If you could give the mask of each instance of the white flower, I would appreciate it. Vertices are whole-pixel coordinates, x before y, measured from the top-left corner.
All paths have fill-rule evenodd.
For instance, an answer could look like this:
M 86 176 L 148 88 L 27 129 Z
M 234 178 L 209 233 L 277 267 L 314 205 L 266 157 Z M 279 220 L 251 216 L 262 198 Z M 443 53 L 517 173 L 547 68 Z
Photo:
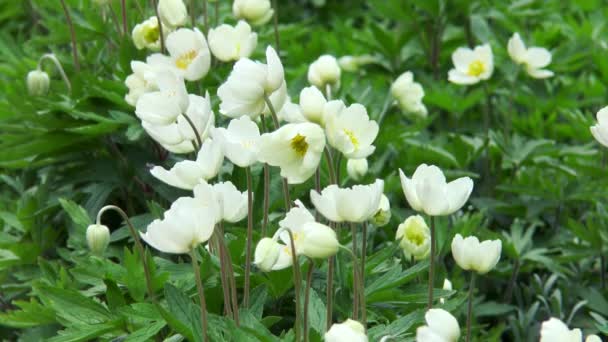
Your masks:
M 390 203 L 386 195 L 382 194 L 380 202 L 379 201 L 379 206 L 375 214 L 370 218 L 370 222 L 376 226 L 381 227 L 389 223 L 391 216 Z
M 247 58 L 243 58 L 236 62 L 231 73 L 226 82 L 219 87 L 217 93 L 221 101 L 220 106 L 220 112 L 224 115 L 231 117 L 239 117 L 244 115 L 248 115 L 255 118 L 263 112 L 266 106 L 265 97 L 269 97 L 283 86 L 284 82 L 284 71 L 280 60 L 274 49 L 269 46 L 266 51 L 267 64 L 253 61 Z M 275 108 L 278 112 L 281 108 Z
M 457 342 L 460 336 L 460 328 L 458 322 L 455 317 L 450 314 L 449 312 L 442 309 L 429 309 L 425 315 L 425 320 L 427 325 L 419 327 L 416 332 L 416 342 Z
M 86 234 L 86 239 L 89 249 L 94 253 L 92 254 L 100 255 L 104 252 L 108 245 L 110 241 L 110 232 L 107 226 L 99 224 L 92 224 L 87 227 Z
M 342 70 L 349 72 L 355 72 L 362 66 L 376 62 L 376 58 L 370 55 L 362 55 L 360 56 L 344 56 L 338 59 L 338 63 Z
M 211 51 L 216 58 L 224 62 L 235 61 L 241 58 L 248 57 L 252 54 L 257 44 L 257 34 L 251 31 L 251 27 L 244 21 L 239 21 L 235 27 L 225 24 L 223 24 L 215 28 L 210 29 L 208 35 L 208 42 Z
M 213 137 L 219 141 L 222 145 L 225 156 L 234 164 L 243 168 L 248 167 L 257 162 L 260 146 L 259 147 L 261 138 L 258 126 L 246 115 L 240 118 L 231 120 L 227 128 L 216 128 L 213 132 Z
M 375 148 L 372 144 L 376 138 L 379 130 L 378 124 L 374 121 L 370 119 L 364 106 L 357 104 L 353 104 L 348 107 L 339 111 L 333 115 L 326 115 L 326 132 L 329 144 L 343 153 L 345 157 L 351 159 L 366 158 L 374 152 Z
M 442 289 L 448 291 L 452 291 L 453 289 L 453 287 L 451 282 L 449 279 L 445 278 L 444 281 Z M 445 304 L 445 298 L 440 298 L 440 302 L 441 304 Z
M 187 197 L 181 197 L 172 204 L 170 209 L 166 211 L 162 220 L 156 219 L 147 227 L 146 233 L 140 233 L 141 237 L 152 247 L 162 252 L 176 254 L 187 253 L 200 244 L 207 242 L 213 233 L 217 214 L 215 208 L 206 205 L 198 199 Z
M 204 201 L 210 207 L 217 209 L 217 222 L 224 221 L 232 223 L 239 222 L 247 216 L 248 212 L 248 201 L 247 192 L 240 192 L 231 181 L 221 182 L 211 185 L 203 181 L 194 188 L 194 198 Z
M 173 28 L 185 25 L 188 15 L 186 7 L 182 0 L 160 0 L 157 7 L 159 15 L 163 24 L 169 27 Z
M 271 133 L 263 134 L 260 140 L 260 145 L 259 160 L 270 165 L 280 167 L 281 171 L 281 176 L 287 179 L 290 184 L 299 184 L 304 182 L 314 174 L 318 166 L 325 147 L 325 136 L 322 128 L 316 124 L 310 123 L 301 123 L 297 124 L 288 124 Z
M 325 333 L 324 338 L 326 342 L 367 342 L 368 338 L 365 333 L 365 329 L 363 325 L 355 320 L 348 319 L 342 323 L 336 323 L 331 326 L 329 330 Z
M 347 172 L 350 178 L 356 181 L 360 180 L 364 177 L 368 170 L 368 162 L 366 158 L 361 158 L 359 159 L 348 159 L 347 164 Z
M 257 245 L 254 254 L 254 260 L 253 264 L 260 268 L 263 272 L 267 272 L 271 271 L 278 259 L 282 248 L 284 247 L 275 240 L 271 238 L 265 237 L 260 240 Z
M 195 161 L 187 160 L 181 161 L 175 164 L 170 170 L 157 166 L 153 167 L 150 171 L 154 177 L 171 186 L 187 190 L 191 190 L 203 180 L 207 181 L 218 174 L 224 158 L 221 145 L 216 141 L 211 139 L 207 139 L 198 153 Z
M 233 4 L 233 15 L 238 19 L 243 19 L 247 20 L 251 24 L 256 26 L 265 24 L 272 18 L 274 11 L 271 7 L 270 0 L 235 0 Z
M 422 87 L 419 83 L 414 82 L 414 77 L 411 71 L 407 71 L 398 77 L 392 85 L 391 88 L 391 94 L 396 100 L 402 110 L 407 113 L 411 113 L 422 117 L 426 117 L 428 113 L 427 109 L 422 102 L 425 93 Z
M 489 44 L 485 44 L 480 46 L 476 46 L 473 50 L 461 47 L 457 49 L 452 55 L 452 60 L 454 65 L 454 69 L 451 69 L 448 74 L 449 81 L 457 84 L 466 85 L 475 84 L 482 80 L 486 80 L 490 78 L 493 72 L 494 67 L 492 50 Z
M 409 261 L 412 257 L 416 260 L 422 260 L 427 258 L 430 252 L 431 242 L 430 230 L 425 221 L 424 218 L 419 215 L 409 216 L 402 224 L 401 222 L 396 233 L 396 238 L 399 242 L 399 244 L 403 251 L 405 256 Z
M 518 33 L 514 33 L 508 42 L 508 52 L 511 58 L 515 63 L 524 65 L 528 74 L 532 77 L 541 79 L 550 77 L 554 75 L 552 71 L 544 69 L 546 66 L 550 64 L 552 58 L 551 54 L 547 49 L 539 47 L 532 47 L 526 48 L 525 44 Z
M 585 342 L 602 342 L 602 339 L 598 336 L 593 334 L 586 337 Z
M 284 121 L 290 123 L 302 123 L 308 121 L 303 115 L 301 108 L 299 105 L 292 102 L 290 97 L 287 97 L 282 109 L 277 113 L 278 118 L 280 121 Z
M 308 82 L 313 85 L 324 90 L 327 84 L 334 88 L 338 88 L 340 84 L 341 70 L 337 60 L 334 56 L 328 55 L 322 55 L 308 67 Z
M 282 84 L 276 91 L 269 95 L 269 99 L 272 105 L 273 109 L 277 112 L 277 116 L 279 115 L 278 113 L 282 110 L 288 98 L 287 88 L 285 80 Z M 272 115 L 270 109 L 266 103 L 264 109 L 261 113 L 266 116 Z
M 210 67 L 211 57 L 208 45 L 203 34 L 196 28 L 193 29 L 181 28 L 167 35 L 166 40 L 166 48 L 169 53 L 169 57 L 159 54 L 152 55 L 154 58 L 188 81 L 198 81 L 207 75 Z
M 50 83 L 50 79 L 47 73 L 38 69 L 30 71 L 27 75 L 26 81 L 28 92 L 31 96 L 41 96 L 46 95 L 49 89 Z
M 500 259 L 502 246 L 501 240 L 486 240 L 480 243 L 477 237 L 473 236 L 469 236 L 465 240 L 460 234 L 456 234 L 452 241 L 451 245 L 452 255 L 456 262 L 462 269 L 475 271 L 480 274 L 485 274 L 495 267 Z
M 167 125 L 175 122 L 178 116 L 187 110 L 189 103 L 189 99 L 183 79 L 168 71 L 164 71 L 156 74 L 155 78 L 157 83 L 158 91 L 145 93 L 139 97 L 136 105 L 135 114 L 143 121 L 157 125 Z
M 135 106 L 140 96 L 149 92 L 158 91 L 158 87 L 156 77 L 157 73 L 166 71 L 166 69 L 163 62 L 159 60 L 156 56 L 153 55 L 147 58 L 146 62 L 138 61 L 131 61 L 130 65 L 133 73 L 125 79 L 125 83 L 129 90 L 125 97 L 126 102 L 132 106 Z
M 548 320 L 543 322 L 541 326 L 540 335 L 540 342 L 581 342 L 583 337 L 580 329 L 576 329 L 570 330 L 566 324 L 560 320 L 552 317 Z
M 417 211 L 421 211 L 432 216 L 438 216 L 449 215 L 459 210 L 467 201 L 473 189 L 473 181 L 468 177 L 461 177 L 447 184 L 444 174 L 437 166 L 431 165 L 421 164 L 414 173 L 411 179 L 407 178 L 401 169 L 400 172 L 401 183 L 406 199 L 412 208 Z
M 598 123 L 590 127 L 590 130 L 594 138 L 601 144 L 606 147 L 608 147 L 608 105 L 598 111 L 596 115 Z
M 347 188 L 343 189 L 334 184 L 327 187 L 320 194 L 313 190 L 310 191 L 310 198 L 317 211 L 321 213 L 327 219 L 334 222 L 353 222 L 358 223 L 363 222 L 369 219 L 375 214 L 379 207 L 381 198 L 383 194 L 384 181 L 378 178 L 373 184 L 367 185 L 356 185 L 351 188 Z
M 138 24 L 133 28 L 132 33 L 132 37 L 135 47 L 140 50 L 146 48 L 153 51 L 159 51 L 161 46 L 160 41 L 160 33 L 159 29 L 158 20 L 156 16 L 152 16 L 143 22 Z M 163 32 L 165 38 L 171 31 L 165 27 L 163 27 Z

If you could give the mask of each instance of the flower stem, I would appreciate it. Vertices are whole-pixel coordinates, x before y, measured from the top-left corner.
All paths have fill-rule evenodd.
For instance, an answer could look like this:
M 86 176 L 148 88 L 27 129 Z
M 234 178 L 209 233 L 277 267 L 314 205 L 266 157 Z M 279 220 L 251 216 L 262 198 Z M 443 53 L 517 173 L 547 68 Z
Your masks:
M 353 266 L 352 266 L 354 271 L 353 273 L 354 277 L 353 282 L 353 288 L 359 287 L 357 291 L 359 294 L 358 302 L 363 302 L 363 296 L 361 296 L 361 292 L 364 290 L 360 288 L 361 281 L 359 281 L 360 277 L 359 272 L 359 267 L 357 257 L 354 251 L 344 246 L 340 245 L 339 247 L 344 250 L 350 255 L 352 260 Z M 354 317 L 358 315 L 353 308 L 353 318 L 357 320 L 359 319 Z M 366 322 L 359 320 L 361 324 L 363 324 L 366 330 Z
M 300 341 L 301 317 L 300 318 L 301 308 L 300 294 L 301 282 L 300 267 L 297 258 L 293 235 L 290 229 L 282 228 L 288 232 L 290 239 L 290 244 L 292 260 L 293 265 L 294 287 L 296 305 L 295 320 L 295 341 L 298 342 Z
M 156 0 L 152 0 L 153 5 L 159 28 L 159 36 L 161 49 L 160 52 L 163 53 L 166 51 L 165 47 L 165 43 L 163 29 L 163 25 L 160 17 Z
M 517 279 L 520 267 L 520 263 L 519 259 L 516 259 L 514 264 L 513 269 L 506 292 L 505 297 L 505 301 L 506 303 L 510 303 L 512 298 L 512 296 Z
M 227 269 L 227 274 L 229 278 L 230 282 L 232 309 L 236 326 L 239 327 L 239 311 L 237 293 L 236 282 L 233 268 L 232 263 L 232 259 L 226 244 L 224 235 L 223 222 L 219 223 L 221 233 L 220 238 L 220 247 L 224 255 L 226 261 Z
M 232 307 L 230 295 L 230 285 L 227 276 L 227 270 L 226 259 L 225 254 L 223 250 L 221 241 L 222 237 L 219 235 L 223 235 L 223 231 L 221 231 L 219 225 L 216 228 L 215 236 L 217 248 L 217 254 L 219 255 L 220 265 L 220 277 L 223 295 L 225 316 L 229 317 L 233 317 L 232 311 Z
M 197 144 L 195 144 L 197 151 L 201 149 L 199 148 L 202 148 L 202 141 L 197 129 L 195 125 L 192 120 L 191 120 L 187 114 L 183 113 L 182 115 L 186 120 L 193 131 Z
M 327 101 L 330 101 L 332 97 L 332 93 L 331 86 L 328 82 L 326 85 L 325 83 L 325 96 Z
M 308 258 L 309 262 L 309 266 L 306 279 L 306 284 L 304 297 L 303 320 L 303 330 L 304 342 L 309 342 L 308 330 L 308 318 L 310 290 L 312 285 L 312 278 L 314 267 L 314 261 L 310 258 Z
M 206 303 L 204 294 L 204 290 L 203 286 L 200 272 L 200 268 L 198 264 L 196 256 L 195 249 L 190 250 L 190 255 L 194 272 L 195 274 L 195 278 L 199 299 L 200 305 L 201 325 L 204 338 L 205 342 L 209 341 L 207 330 L 207 320 Z
M 363 323 L 364 321 L 364 326 L 366 326 L 365 322 L 367 318 L 366 308 L 365 293 L 365 268 L 367 245 L 367 223 L 363 221 L 362 228 L 361 257 L 360 280 L 360 291 L 361 291 L 360 295 L 362 299 L 360 304 L 361 310 L 361 319 Z
M 279 11 L 278 2 L 279 1 L 275 0 L 273 1 L 274 15 L 273 22 L 275 39 L 276 49 L 278 55 L 280 55 L 280 39 L 278 25 L 278 13 Z
M 52 61 L 59 72 L 68 90 L 68 94 L 71 93 L 71 83 L 60 62 L 55 55 L 51 53 L 47 53 L 47 54 L 42 55 L 38 63 L 38 69 L 41 70 L 41 66 L 42 62 L 46 59 L 48 59 Z
M 327 277 L 326 300 L 327 305 L 326 310 L 326 330 L 329 330 L 332 324 L 333 320 L 332 318 L 333 314 L 333 282 L 335 262 L 335 256 L 333 256 L 328 259 Z M 333 226 L 333 222 L 329 224 L 335 229 Z
M 77 48 L 75 30 L 73 24 L 67 5 L 65 4 L 65 0 L 60 0 L 63 8 L 64 13 L 70 32 L 71 38 L 72 52 L 74 64 L 76 71 L 78 72 L 80 71 L 80 67 Z
M 209 26 L 208 5 L 208 0 L 203 0 L 203 16 L 205 31 L 205 35 L 207 35 L 209 31 L 210 27 Z
M 191 0 L 190 3 L 190 4 L 191 24 L 193 28 L 196 26 L 196 22 L 195 5 L 195 0 Z
M 147 261 L 145 249 L 144 248 L 139 235 L 133 225 L 128 216 L 120 207 L 113 205 L 107 205 L 100 209 L 97 215 L 97 224 L 101 224 L 101 218 L 104 212 L 109 210 L 113 210 L 117 212 L 123 219 L 127 224 L 129 231 L 133 238 L 135 242 L 136 247 L 142 259 L 142 263 L 144 270 L 146 285 L 148 296 L 152 302 L 155 302 L 156 300 L 152 286 L 151 275 Z
M 245 270 L 244 287 L 244 291 L 243 306 L 248 309 L 249 306 L 250 284 L 251 259 L 251 255 L 253 235 L 253 199 L 252 186 L 253 188 L 251 173 L 249 166 L 244 170 L 246 171 L 247 185 L 248 209 L 247 239 L 246 242 L 246 261 Z
M 324 152 L 325 153 L 327 165 L 329 170 L 330 182 L 332 184 L 337 184 L 336 173 L 335 171 L 333 157 L 330 149 L 327 145 Z
M 268 216 L 269 212 L 270 198 L 269 190 L 270 192 L 270 169 L 268 164 L 264 164 L 263 168 L 264 176 L 264 196 L 263 209 L 263 213 L 262 236 L 266 236 L 269 217 Z M 262 128 L 264 132 L 267 132 L 267 127 L 264 115 L 261 115 Z
M 430 258 L 429 274 L 428 285 L 428 297 L 427 310 L 432 308 L 433 302 L 433 296 L 434 278 L 435 256 L 435 246 L 436 242 L 435 231 L 435 217 L 430 215 L 431 229 L 430 227 L 431 233 L 431 249 L 429 258 Z
M 469 284 L 468 307 L 467 317 L 466 338 L 466 342 L 470 341 L 471 334 L 472 316 L 473 299 L 475 284 L 475 276 L 476 276 L 475 272 L 471 272 L 470 285 Z
M 126 4 L 126 0 L 121 0 L 122 21 L 123 27 L 123 36 L 128 34 L 127 12 Z
M 358 291 L 359 287 L 358 285 L 359 283 L 358 274 L 359 270 L 357 265 L 353 261 L 353 319 L 358 321 L 359 309 L 359 295 Z M 355 224 L 351 223 L 352 247 L 352 252 L 355 260 L 357 256 L 357 239 L 356 228 Z
M 219 23 L 219 15 L 220 17 L 219 8 L 219 4 L 220 0 L 216 0 L 214 5 L 215 13 L 215 22 L 214 26 L 216 26 L 217 27 Z

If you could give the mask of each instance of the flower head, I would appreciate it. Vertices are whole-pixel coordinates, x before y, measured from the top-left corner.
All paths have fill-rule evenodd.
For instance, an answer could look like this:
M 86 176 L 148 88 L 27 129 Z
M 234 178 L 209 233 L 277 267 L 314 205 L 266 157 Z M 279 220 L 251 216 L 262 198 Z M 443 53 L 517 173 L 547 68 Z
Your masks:
M 201 79 L 206 76 L 209 70 L 211 58 L 207 42 L 203 34 L 196 28 L 193 29 L 181 28 L 169 34 L 166 38 L 166 47 L 171 57 L 162 56 L 159 53 L 158 58 L 163 60 L 173 71 L 188 81 L 196 81 Z
M 28 92 L 31 96 L 42 96 L 47 94 L 49 89 L 50 83 L 50 79 L 48 74 L 41 70 L 37 69 L 29 72 L 27 75 L 26 81 Z
M 321 89 L 325 89 L 327 84 L 333 88 L 338 88 L 340 84 L 341 69 L 336 58 L 330 55 L 322 55 L 310 65 L 308 72 L 308 79 L 309 83 Z
M 336 323 L 331 326 L 329 330 L 325 333 L 324 337 L 326 342 L 367 342 L 368 338 L 365 333 L 365 329 L 362 324 L 356 321 L 348 319 L 342 323 Z
M 217 128 L 213 130 L 213 137 L 219 141 L 222 145 L 225 156 L 233 163 L 240 167 L 247 167 L 253 165 L 258 159 L 259 148 L 261 138 L 258 126 L 246 115 L 240 118 L 231 120 L 227 128 Z
M 438 216 L 449 215 L 460 209 L 467 201 L 473 189 L 473 181 L 468 177 L 462 177 L 447 184 L 444 174 L 437 166 L 431 165 L 421 164 L 414 173 L 411 179 L 406 176 L 400 169 L 401 184 L 406 198 L 411 207 L 416 211 L 420 211 L 432 216 Z
M 329 144 L 340 151 L 349 159 L 365 158 L 374 152 L 375 146 L 372 145 L 377 136 L 379 129 L 378 123 L 370 119 L 364 106 L 357 104 L 352 105 L 339 111 L 333 115 L 326 115 L 326 132 Z
M 457 342 L 460 336 L 460 328 L 458 322 L 455 317 L 450 314 L 449 312 L 442 309 L 429 309 L 425 315 L 425 320 L 427 325 L 419 327 L 416 332 L 416 341 L 421 342 Z
M 474 84 L 480 81 L 489 79 L 493 72 L 494 67 L 492 50 L 489 44 L 484 44 L 473 49 L 460 47 L 452 55 L 452 60 L 454 65 L 454 69 L 451 69 L 448 74 L 449 81 L 457 84 L 466 85 Z
M 414 77 L 411 71 L 407 71 L 398 77 L 392 85 L 391 88 L 391 94 L 396 100 L 399 106 L 404 112 L 414 114 L 422 117 L 426 117 L 428 113 L 427 109 L 422 102 L 425 93 L 422 87 L 419 83 L 414 82 Z
M 86 232 L 86 240 L 90 250 L 94 253 L 92 254 L 100 255 L 104 252 L 108 245 L 110 241 L 110 231 L 107 226 L 99 224 L 88 225 Z
M 409 259 L 413 258 L 417 260 L 422 260 L 428 257 L 430 252 L 431 240 L 430 230 L 422 216 L 418 215 L 414 215 L 407 218 L 403 223 L 399 225 L 396 235 L 396 240 L 398 240 L 406 258 Z
M 347 172 L 350 178 L 356 181 L 360 180 L 364 177 L 368 170 L 368 162 L 366 158 L 361 158 L 359 159 L 348 159 L 347 164 Z
M 221 101 L 220 106 L 220 112 L 224 115 L 231 117 L 239 117 L 245 115 L 255 118 L 264 112 L 266 106 L 265 97 L 269 97 L 283 86 L 285 82 L 284 77 L 284 70 L 280 60 L 274 49 L 269 46 L 266 51 L 267 64 L 253 61 L 247 58 L 242 58 L 236 62 L 231 73 L 226 82 L 219 87 L 217 93 Z M 283 104 L 281 102 L 279 107 L 275 105 L 275 111 L 280 111 Z
M 125 80 L 125 85 L 128 87 L 129 91 L 125 96 L 126 102 L 132 106 L 136 105 L 139 98 L 144 94 L 150 92 L 159 91 L 156 77 L 158 72 L 166 72 L 164 63 L 153 55 L 147 58 L 146 62 L 138 61 L 131 61 L 131 68 L 133 73 L 128 76 Z
M 160 41 L 160 30 L 157 17 L 153 16 L 143 22 L 136 25 L 133 29 L 132 33 L 132 37 L 135 47 L 140 50 L 145 48 L 154 51 L 159 51 L 161 46 Z M 171 32 L 165 25 L 163 28 L 163 33 L 165 37 Z
M 271 271 L 273 267 L 276 263 L 279 257 L 281 251 L 282 245 L 272 238 L 265 237 L 260 240 L 257 245 L 254 254 L 254 260 L 253 264 L 260 268 L 263 272 L 267 272 Z
M 390 203 L 388 198 L 386 195 L 382 194 L 379 204 L 379 206 L 374 215 L 370 218 L 371 223 L 378 227 L 382 227 L 390 222 L 391 216 Z
M 194 188 L 194 198 L 204 201 L 209 207 L 216 208 L 217 213 L 216 217 L 218 222 L 223 221 L 234 223 L 239 222 L 247 216 L 248 212 L 248 200 L 247 193 L 239 191 L 231 181 L 221 182 L 211 185 L 203 181 Z
M 594 138 L 601 144 L 606 147 L 608 147 L 608 105 L 598 111 L 596 115 L 598 123 L 590 127 L 590 130 Z
M 566 324 L 560 320 L 552 317 L 548 320 L 543 322 L 541 326 L 540 335 L 540 342 L 581 342 L 583 337 L 580 329 L 574 329 L 570 330 Z
M 288 124 L 271 133 L 263 134 L 260 141 L 260 147 L 259 160 L 273 166 L 281 167 L 281 176 L 287 179 L 290 184 L 299 184 L 304 182 L 314 174 L 318 166 L 325 147 L 325 136 L 322 128 L 316 124 L 310 123 L 301 123 L 297 124 Z
M 384 181 L 378 178 L 373 184 L 367 185 L 356 185 L 351 188 L 340 188 L 336 185 L 331 185 L 322 190 L 320 194 L 311 189 L 310 196 L 311 200 L 317 211 L 329 220 L 336 222 L 363 222 L 371 218 L 378 210 L 383 193 Z
M 183 0 L 160 0 L 158 3 L 157 9 L 163 25 L 173 28 L 185 25 L 188 15 L 186 7 Z
M 456 234 L 451 243 L 452 255 L 456 262 L 462 269 L 475 271 L 480 274 L 485 274 L 495 267 L 500 259 L 502 246 L 501 240 L 488 240 L 481 242 L 474 236 L 470 236 L 464 239 L 460 234 Z
M 233 11 L 233 15 L 238 19 L 244 19 L 248 21 L 251 25 L 257 26 L 262 25 L 266 23 L 272 18 L 274 11 L 271 6 L 270 0 L 235 0 L 232 7 Z
M 235 27 L 225 24 L 223 24 L 215 28 L 210 29 L 208 35 L 208 42 L 211 51 L 216 58 L 224 62 L 235 61 L 241 58 L 245 58 L 250 56 L 254 50 L 257 44 L 257 34 L 251 31 L 251 27 L 244 21 L 239 21 Z
M 546 66 L 550 64 L 552 58 L 551 54 L 547 49 L 539 47 L 532 47 L 526 48 L 525 44 L 518 33 L 514 33 L 508 42 L 508 53 L 513 61 L 518 64 L 524 65 L 528 74 L 532 77 L 541 79 L 550 77 L 554 75 L 552 71 L 544 69 Z

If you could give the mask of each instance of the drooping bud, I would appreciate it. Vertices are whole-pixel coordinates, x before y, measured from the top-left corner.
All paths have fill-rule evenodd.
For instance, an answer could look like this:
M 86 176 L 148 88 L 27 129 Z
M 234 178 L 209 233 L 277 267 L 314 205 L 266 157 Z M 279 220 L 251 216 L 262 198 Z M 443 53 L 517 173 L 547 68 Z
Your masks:
M 38 70 L 33 70 L 28 73 L 26 81 L 29 94 L 32 96 L 42 96 L 47 94 L 49 89 L 50 83 L 50 79 L 47 73 L 41 70 L 37 69 Z
M 103 253 L 109 244 L 110 240 L 110 231 L 107 226 L 99 224 L 93 224 L 88 226 L 86 233 L 86 237 L 87 243 L 89 247 L 93 254 L 99 255 L 103 254 Z

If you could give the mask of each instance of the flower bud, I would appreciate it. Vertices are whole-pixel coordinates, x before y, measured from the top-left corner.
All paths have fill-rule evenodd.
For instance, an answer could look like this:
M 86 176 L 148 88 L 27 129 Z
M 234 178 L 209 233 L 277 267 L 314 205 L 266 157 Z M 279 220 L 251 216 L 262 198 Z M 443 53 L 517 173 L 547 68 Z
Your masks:
M 311 258 L 324 259 L 332 256 L 336 254 L 339 248 L 339 243 L 335 231 L 331 228 L 325 225 L 315 222 L 310 222 L 305 224 L 303 228 L 306 232 L 303 236 L 303 240 L 297 244 L 300 253 Z
M 370 55 L 362 55 L 360 56 L 344 56 L 338 59 L 338 63 L 341 69 L 348 72 L 354 72 L 358 71 L 360 67 L 369 64 L 376 62 L 376 58 Z
M 323 55 L 311 64 L 308 71 L 308 79 L 309 83 L 322 89 L 328 84 L 334 87 L 338 88 L 340 83 L 341 70 L 335 57 L 328 55 Z
M 233 4 L 233 12 L 234 16 L 238 19 L 244 19 L 252 25 L 257 26 L 262 25 L 266 23 L 272 18 L 274 11 L 271 7 L 270 0 L 235 0 Z
M 368 161 L 364 157 L 360 159 L 348 159 L 347 164 L 347 172 L 350 178 L 356 181 L 360 180 L 364 177 L 368 170 Z
M 254 255 L 254 264 L 261 270 L 265 272 L 269 272 L 275 264 L 279 257 L 281 246 L 277 241 L 271 238 L 266 237 L 261 239 L 256 247 Z
M 430 250 L 430 231 L 424 219 L 419 215 L 415 215 L 407 218 L 403 223 L 399 225 L 396 235 L 396 240 L 400 240 L 400 245 L 407 259 L 413 258 L 417 260 L 421 260 L 428 257 Z
M 137 24 L 134 28 L 132 32 L 132 37 L 135 47 L 140 50 L 146 48 L 151 50 L 156 51 L 160 50 L 160 34 L 157 16 L 153 16 L 141 23 Z M 168 34 L 167 30 L 163 33 Z
M 163 24 L 172 28 L 185 25 L 188 15 L 186 7 L 183 0 L 160 0 L 157 7 L 160 18 Z
M 377 211 L 374 215 L 370 220 L 375 226 L 380 227 L 385 225 L 389 223 L 391 217 L 390 204 L 388 198 L 383 193 L 379 203 L 379 207 Z
M 480 242 L 476 236 L 470 236 L 464 239 L 460 234 L 456 234 L 451 243 L 452 254 L 456 262 L 462 269 L 475 271 L 480 274 L 485 274 L 495 267 L 500 259 L 502 247 L 502 243 L 501 240 L 488 240 Z
M 91 250 L 93 254 L 100 255 L 104 252 L 108 245 L 110 241 L 110 231 L 107 226 L 99 224 L 93 224 L 88 226 L 86 233 L 86 238 L 89 249 Z
M 330 329 L 326 332 L 324 336 L 326 342 L 367 342 L 368 338 L 365 333 L 365 329 L 362 324 L 356 321 L 348 319 L 342 323 L 336 323 L 332 325 Z
M 41 70 L 37 69 L 38 70 L 33 70 L 28 73 L 26 81 L 29 94 L 32 96 L 41 96 L 46 95 L 49 89 L 50 79 L 47 73 Z

